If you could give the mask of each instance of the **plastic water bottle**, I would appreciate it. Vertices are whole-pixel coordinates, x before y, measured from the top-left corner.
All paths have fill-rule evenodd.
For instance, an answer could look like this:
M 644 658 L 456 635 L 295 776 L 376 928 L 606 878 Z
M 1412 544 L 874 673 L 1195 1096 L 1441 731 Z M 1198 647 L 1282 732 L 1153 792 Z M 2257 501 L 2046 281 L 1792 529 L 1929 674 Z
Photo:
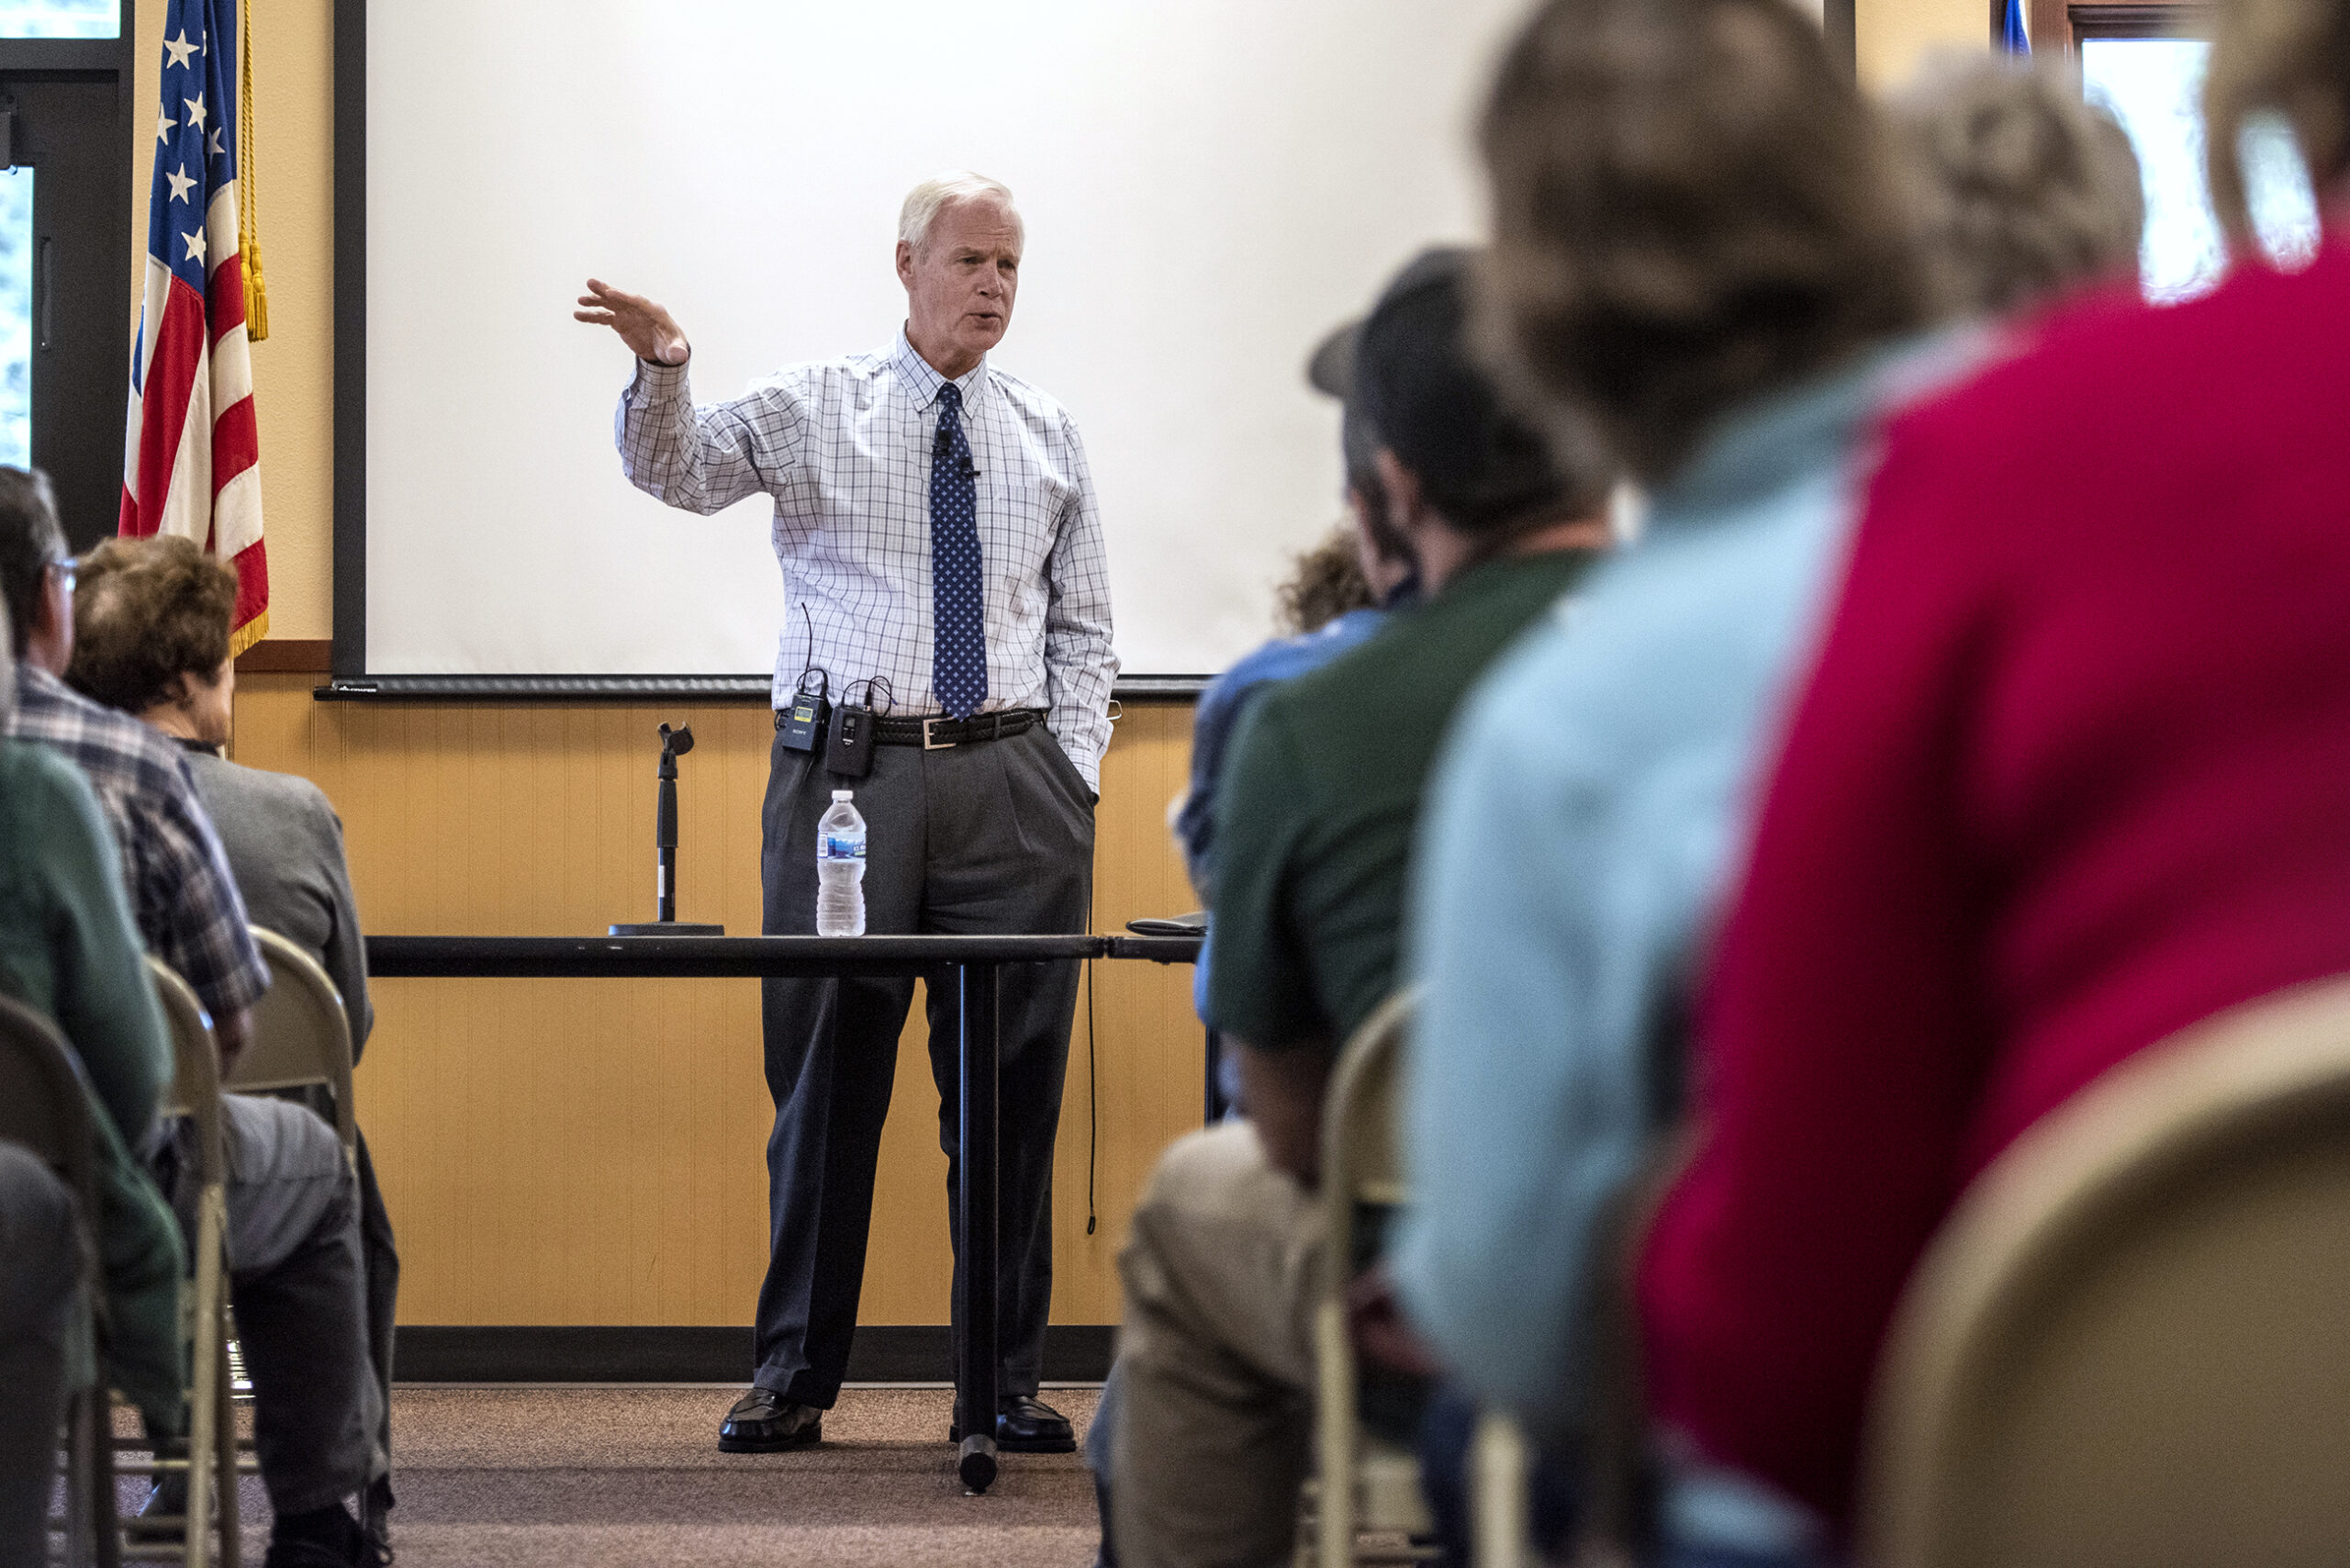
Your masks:
M 832 791 L 833 804 L 819 823 L 817 846 L 818 887 L 816 918 L 817 935 L 823 936 L 853 936 L 866 934 L 866 913 L 861 884 L 866 868 L 867 824 L 852 803 L 853 791 L 843 790 Z

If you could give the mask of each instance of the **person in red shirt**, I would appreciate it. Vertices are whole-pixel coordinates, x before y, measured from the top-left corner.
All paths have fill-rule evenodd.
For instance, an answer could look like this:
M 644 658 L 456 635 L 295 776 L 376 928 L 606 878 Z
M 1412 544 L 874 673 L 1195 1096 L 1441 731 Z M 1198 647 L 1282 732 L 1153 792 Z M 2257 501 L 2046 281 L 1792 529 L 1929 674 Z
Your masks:
M 2042 323 L 2026 351 L 1892 424 L 1833 622 L 1788 732 L 1700 1010 L 1696 1153 L 1657 1214 L 1638 1278 L 1648 1375 L 1657 1417 L 1707 1456 L 1782 1489 L 1840 1524 L 1850 1517 L 1861 1416 L 1881 1338 L 1913 1265 L 1968 1182 L 2025 1129 L 2116 1063 L 2210 1014 L 2350 967 L 2350 238 L 2335 225 L 2304 268 L 2279 272 L 2249 253 L 2212 294 L 2166 309 L 2108 294 Z M 2223 12 L 2211 69 L 2210 147 L 2232 151 L 2247 111 L 2291 106 L 2319 192 L 2340 194 L 2350 158 L 2350 2 L 2244 0 Z M 2248 227 L 2232 167 L 2213 178 L 2239 236 Z

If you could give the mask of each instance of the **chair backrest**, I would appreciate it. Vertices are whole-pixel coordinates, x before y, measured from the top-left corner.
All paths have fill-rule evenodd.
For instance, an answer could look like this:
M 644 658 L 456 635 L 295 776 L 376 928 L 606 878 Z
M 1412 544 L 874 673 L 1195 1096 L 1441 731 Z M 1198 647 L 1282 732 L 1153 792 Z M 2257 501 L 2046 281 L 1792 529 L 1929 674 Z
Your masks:
M 1398 1205 L 1407 1192 L 1398 1126 L 1403 1050 L 1416 1005 L 1411 992 L 1400 992 L 1389 998 L 1354 1032 L 1337 1063 L 1325 1098 L 1322 1158 L 1323 1189 L 1328 1201 L 1345 1205 L 1348 1216 L 1356 1204 Z
M 149 956 L 149 970 L 173 1040 L 175 1064 L 174 1081 L 166 1114 L 187 1116 L 195 1128 L 198 1179 L 206 1185 L 224 1180 L 225 1167 L 218 1056 L 208 1015 L 185 980 L 161 960 Z
M 1375 1230 L 1406 1196 L 1397 1118 L 1403 1048 L 1415 1007 L 1409 995 L 1393 996 L 1356 1030 L 1338 1058 L 1324 1099 L 1320 1193 L 1326 1240 L 1315 1314 L 1318 1399 L 1316 1420 L 1321 1478 L 1316 1495 L 1317 1561 L 1325 1568 L 1357 1563 L 1358 1531 L 1423 1533 L 1431 1526 L 1413 1455 L 1371 1438 L 1358 1416 L 1359 1370 L 1350 1341 L 1345 1300 L 1348 1282 L 1381 1238 Z
M 80 1201 L 84 1215 L 96 1215 L 95 1134 L 92 1123 L 92 1107 L 80 1062 L 52 1022 L 10 998 L 0 997 L 0 1138 L 24 1146 L 60 1174 Z
M 318 1086 L 330 1092 L 334 1123 L 347 1152 L 355 1157 L 356 1133 L 352 1100 L 352 1056 L 348 1014 L 337 988 L 316 960 L 288 938 L 261 926 L 250 928 L 271 970 L 271 986 L 253 1009 L 248 1041 L 225 1076 L 224 1087 L 231 1092 L 263 1092 Z
M 1881 1568 L 1927 1568 L 2338 1562 L 2350 1544 L 2350 979 L 2303 987 L 2211 1019 L 2118 1067 L 2020 1139 L 1974 1184 L 1911 1279 L 1880 1364 L 1863 1485 L 1863 1559 Z

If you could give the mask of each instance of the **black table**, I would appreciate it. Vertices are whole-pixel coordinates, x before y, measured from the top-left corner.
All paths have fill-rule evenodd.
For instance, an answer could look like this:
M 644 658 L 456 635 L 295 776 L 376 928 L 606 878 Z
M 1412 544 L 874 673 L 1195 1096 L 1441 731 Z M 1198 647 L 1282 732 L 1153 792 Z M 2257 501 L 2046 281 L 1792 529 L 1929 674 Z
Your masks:
M 367 938 L 367 969 L 373 978 L 733 978 L 920 975 L 942 983 L 954 1013 L 958 1047 L 960 1161 L 956 1218 L 964 1260 L 957 1403 L 964 1412 L 997 1409 L 999 970 L 1006 964 L 1106 958 L 1174 963 L 1193 961 L 1202 943 L 1194 936 L 1044 935 L 487 937 L 412 935 Z M 957 1473 L 970 1490 L 983 1493 L 998 1473 L 991 1419 L 961 1439 Z

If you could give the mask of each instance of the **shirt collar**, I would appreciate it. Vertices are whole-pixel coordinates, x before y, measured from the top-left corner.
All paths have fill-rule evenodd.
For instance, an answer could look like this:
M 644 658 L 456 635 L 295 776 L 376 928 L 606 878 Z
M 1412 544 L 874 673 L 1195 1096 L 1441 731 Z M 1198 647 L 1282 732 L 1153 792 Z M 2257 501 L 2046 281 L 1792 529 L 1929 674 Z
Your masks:
M 17 666 L 18 703 L 20 707 L 28 700 L 48 703 L 66 701 L 77 695 L 58 678 L 27 658 L 20 657 Z
M 934 403 L 946 380 L 912 345 L 902 326 L 887 357 L 898 377 L 910 393 L 917 409 L 926 410 Z M 983 356 L 979 364 L 955 383 L 961 390 L 964 408 L 970 409 L 982 402 L 989 379 L 987 360 Z
M 1657 494 L 1651 519 L 1662 524 L 1674 513 L 1707 512 L 1745 504 L 1809 471 L 1840 462 L 1863 427 L 1888 404 L 1904 401 L 1942 383 L 1974 362 L 1981 334 L 1963 328 L 1907 337 L 1731 411 L 1713 423 L 1680 471 Z

